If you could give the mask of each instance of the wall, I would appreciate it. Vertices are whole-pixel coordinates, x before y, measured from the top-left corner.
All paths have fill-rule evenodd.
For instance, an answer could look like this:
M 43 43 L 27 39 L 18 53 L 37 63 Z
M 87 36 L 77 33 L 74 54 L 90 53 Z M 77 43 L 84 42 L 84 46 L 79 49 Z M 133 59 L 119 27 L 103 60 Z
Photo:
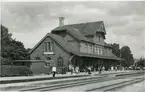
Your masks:
M 33 72 L 34 75 L 41 74 L 49 74 L 51 71 L 51 67 L 50 66 L 48 67 L 49 66 L 45 67 L 45 62 L 43 61 L 41 62 L 32 62 L 31 67 L 30 67 L 32 72 Z
M 112 54 L 112 50 L 109 48 L 105 47 L 105 53 L 106 51 L 105 55 L 107 56 L 111 56 Z
M 104 45 L 104 39 L 102 34 L 100 33 L 96 33 L 96 36 L 95 34 L 93 41 L 94 39 L 94 43 L 102 45 Z M 99 40 L 99 35 L 100 37 L 100 43 Z
M 42 59 L 40 60 L 48 61 L 47 58 L 48 57 L 49 57 L 53 60 L 50 62 L 52 66 L 53 66 L 53 65 L 57 67 L 57 59 L 58 57 L 62 57 L 64 61 L 64 65 L 68 66 L 66 65 L 68 65 L 69 57 L 70 57 L 69 53 L 64 50 L 60 45 L 51 38 L 49 37 L 48 37 L 33 51 L 30 55 L 30 59 L 32 60 L 36 60 L 34 59 L 38 56 Z M 43 54 L 44 52 L 44 42 L 46 42 L 47 41 L 52 41 L 53 43 L 53 48 L 54 54 L 48 55 L 50 54 L 45 55 Z M 34 64 L 35 67 L 36 65 L 36 67 L 40 65 L 38 64 Z M 57 68 L 57 72 L 58 71 L 61 69 Z M 41 66 L 40 70 L 42 68 Z
M 94 40 L 94 36 L 86 36 L 87 39 L 93 42 Z
M 80 52 L 92 54 L 94 54 L 94 45 L 90 43 L 84 42 L 80 42 Z
M 67 45 L 71 48 L 72 48 L 73 51 L 79 51 L 80 45 L 79 46 L 79 41 L 72 36 L 68 33 L 64 38 L 64 39 L 67 43 Z

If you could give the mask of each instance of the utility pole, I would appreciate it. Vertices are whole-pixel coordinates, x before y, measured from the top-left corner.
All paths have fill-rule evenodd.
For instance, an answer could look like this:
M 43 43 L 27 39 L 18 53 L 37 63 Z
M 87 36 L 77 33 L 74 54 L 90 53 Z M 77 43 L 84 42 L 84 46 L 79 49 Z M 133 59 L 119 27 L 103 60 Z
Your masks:
M 120 56 L 120 71 L 122 67 L 121 66 L 121 49 L 119 50 L 120 54 L 119 52 Z

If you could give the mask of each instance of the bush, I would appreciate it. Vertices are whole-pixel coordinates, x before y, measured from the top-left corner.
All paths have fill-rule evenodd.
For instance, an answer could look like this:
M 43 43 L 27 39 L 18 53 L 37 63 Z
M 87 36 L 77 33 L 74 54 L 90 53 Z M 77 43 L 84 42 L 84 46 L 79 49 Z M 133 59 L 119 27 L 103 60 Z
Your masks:
M 7 65 L 3 65 L 0 67 L 1 69 L 1 74 L 0 75 L 3 77 L 16 76 L 25 76 L 32 75 L 32 71 L 26 66 L 21 66 Z

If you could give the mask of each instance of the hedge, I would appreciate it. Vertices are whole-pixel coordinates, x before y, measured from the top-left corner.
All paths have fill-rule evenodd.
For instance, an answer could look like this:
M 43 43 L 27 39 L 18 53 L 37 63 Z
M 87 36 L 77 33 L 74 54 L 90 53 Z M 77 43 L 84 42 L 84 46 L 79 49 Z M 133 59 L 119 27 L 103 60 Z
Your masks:
M 32 71 L 28 68 L 30 67 L 25 66 L 21 66 L 9 65 L 4 65 L 0 66 L 1 69 L 0 76 L 4 77 L 17 76 L 25 76 L 32 75 Z

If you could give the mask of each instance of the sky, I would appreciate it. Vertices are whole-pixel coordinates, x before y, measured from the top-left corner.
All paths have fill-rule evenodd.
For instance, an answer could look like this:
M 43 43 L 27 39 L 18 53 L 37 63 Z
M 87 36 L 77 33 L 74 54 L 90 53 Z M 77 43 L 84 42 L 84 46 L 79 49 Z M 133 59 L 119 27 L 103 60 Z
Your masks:
M 62 2 L 58 1 L 60 2 L 1 2 L 1 8 L 0 6 L 1 14 L 1 19 L 2 25 L 8 28 L 10 33 L 12 33 L 12 37 L 19 41 L 23 42 L 25 47 L 28 48 L 33 48 L 37 43 L 39 41 L 49 32 L 53 29 L 57 27 L 58 27 L 59 23 L 58 18 L 61 16 L 65 17 L 64 24 L 72 24 L 89 22 L 102 21 L 104 22 L 107 34 L 106 35 L 106 40 L 104 40 L 108 43 L 116 43 L 120 44 L 121 47 L 126 45 L 129 46 L 135 58 L 139 58 L 143 56 L 145 57 L 145 2 L 143 1 L 138 2 L 136 1 L 125 2 L 121 1 L 107 1 L 75 2 Z

